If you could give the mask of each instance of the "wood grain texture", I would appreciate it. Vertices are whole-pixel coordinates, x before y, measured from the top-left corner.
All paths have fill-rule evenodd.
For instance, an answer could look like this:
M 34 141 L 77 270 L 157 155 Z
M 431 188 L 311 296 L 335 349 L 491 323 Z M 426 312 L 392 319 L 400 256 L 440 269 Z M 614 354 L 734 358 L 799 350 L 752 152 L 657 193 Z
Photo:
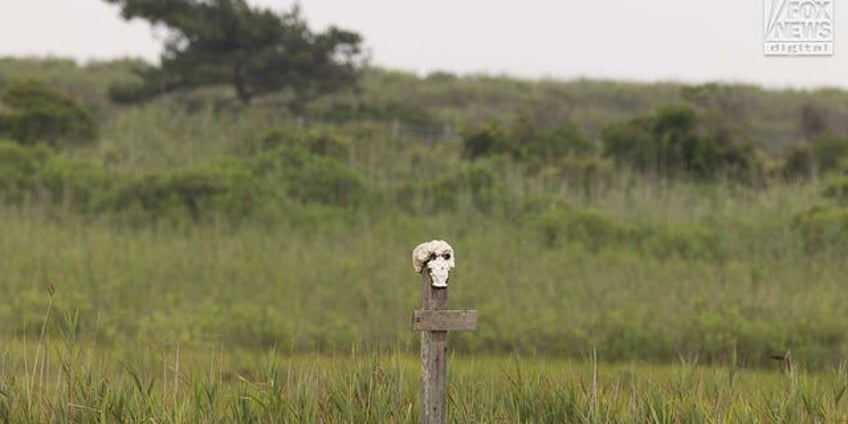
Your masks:
M 476 330 L 477 326 L 477 310 L 417 310 L 413 312 L 412 325 L 413 331 L 453 331 Z
M 443 424 L 447 422 L 446 405 L 446 377 L 447 331 L 422 331 L 421 336 L 422 387 L 421 400 L 421 408 L 420 423 L 425 424 Z M 429 273 L 425 271 L 422 275 L 422 310 L 438 311 L 445 308 L 447 301 L 447 289 L 438 289 L 432 288 Z

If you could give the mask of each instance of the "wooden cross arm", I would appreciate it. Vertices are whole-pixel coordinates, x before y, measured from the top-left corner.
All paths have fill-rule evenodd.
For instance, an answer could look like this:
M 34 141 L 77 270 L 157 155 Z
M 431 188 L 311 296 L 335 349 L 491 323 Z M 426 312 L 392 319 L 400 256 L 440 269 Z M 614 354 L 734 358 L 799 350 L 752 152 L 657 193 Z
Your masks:
M 412 330 L 417 331 L 452 331 L 473 330 L 477 329 L 477 310 L 415 310 L 413 314 L 412 323 Z

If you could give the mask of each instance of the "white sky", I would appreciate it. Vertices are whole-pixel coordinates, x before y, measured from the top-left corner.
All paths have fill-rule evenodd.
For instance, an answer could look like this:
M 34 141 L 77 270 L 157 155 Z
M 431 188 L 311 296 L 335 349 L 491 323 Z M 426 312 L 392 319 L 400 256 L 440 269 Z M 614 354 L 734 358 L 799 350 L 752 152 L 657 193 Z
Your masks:
M 652 81 L 659 80 L 747 82 L 774 87 L 805 87 L 836 86 L 848 89 L 848 2 L 835 4 L 835 56 L 820 58 L 766 58 L 763 54 L 763 0 L 528 0 L 520 1 L 478 0 L 300 0 L 301 6 L 311 26 L 320 29 L 331 23 L 362 33 L 376 65 L 424 73 L 434 70 L 447 70 L 460 73 L 482 73 L 565 79 L 580 77 Z M 143 21 L 124 22 L 116 8 L 100 0 L 0 0 L 0 56 L 60 56 L 86 60 L 133 56 L 156 60 L 160 44 Z M 277 10 L 288 9 L 292 0 L 248 0 L 251 4 L 268 6 Z

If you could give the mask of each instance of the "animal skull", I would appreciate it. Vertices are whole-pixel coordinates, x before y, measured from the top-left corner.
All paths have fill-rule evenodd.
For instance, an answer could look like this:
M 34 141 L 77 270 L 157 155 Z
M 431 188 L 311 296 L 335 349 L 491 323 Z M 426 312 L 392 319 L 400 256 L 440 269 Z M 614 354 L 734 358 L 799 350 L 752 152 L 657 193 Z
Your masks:
M 416 272 L 421 273 L 426 269 L 429 273 L 432 287 L 437 288 L 447 288 L 450 270 L 455 267 L 455 261 L 453 249 L 448 243 L 442 240 L 433 240 L 418 245 L 413 251 L 412 257 L 414 267 Z

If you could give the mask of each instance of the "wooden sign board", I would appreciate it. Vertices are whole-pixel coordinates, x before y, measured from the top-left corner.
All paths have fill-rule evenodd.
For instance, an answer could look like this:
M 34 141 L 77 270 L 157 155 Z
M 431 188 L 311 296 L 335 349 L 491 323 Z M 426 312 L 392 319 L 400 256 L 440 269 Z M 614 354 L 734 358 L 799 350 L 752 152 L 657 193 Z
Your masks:
M 417 331 L 452 331 L 477 330 L 477 310 L 417 310 L 413 312 L 412 325 L 412 330 Z

